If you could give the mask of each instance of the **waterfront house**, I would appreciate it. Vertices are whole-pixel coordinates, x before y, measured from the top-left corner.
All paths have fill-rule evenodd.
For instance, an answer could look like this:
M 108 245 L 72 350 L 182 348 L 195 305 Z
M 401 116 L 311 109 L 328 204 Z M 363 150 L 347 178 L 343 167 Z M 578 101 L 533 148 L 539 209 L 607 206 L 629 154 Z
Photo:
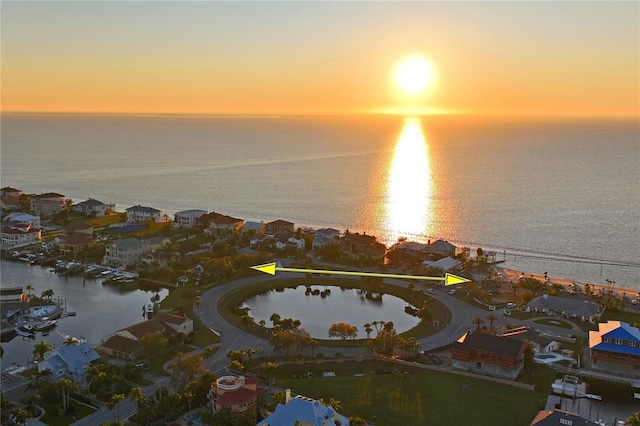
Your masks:
M 317 400 L 305 397 L 299 395 L 294 398 L 289 397 L 289 390 L 287 390 L 287 395 L 285 404 L 278 404 L 275 411 L 269 416 L 258 423 L 257 426 L 294 426 L 298 425 L 313 426 L 342 426 L 349 425 L 349 419 L 336 411 L 333 407 L 323 404 Z
M 207 210 L 192 209 L 186 210 L 175 213 L 174 217 L 176 225 L 181 228 L 185 228 L 189 229 L 193 227 L 196 223 L 197 219 L 206 214 L 207 214 Z
M 457 247 L 449 242 L 444 240 L 439 239 L 432 243 L 429 241 L 427 245 L 424 249 L 426 255 L 432 258 L 438 257 L 438 258 L 447 256 L 454 257 L 456 252 Z
M 147 254 L 142 257 L 142 262 L 150 266 L 160 268 L 164 268 L 168 266 L 172 262 L 180 260 L 180 254 L 173 250 L 164 248 L 166 249 L 160 249 Z
M 36 215 L 43 216 L 50 216 L 60 212 L 66 208 L 66 200 L 64 195 L 52 192 L 36 195 L 32 195 L 30 198 L 30 211 Z
M 265 231 L 265 224 L 262 222 L 249 221 L 245 221 L 245 222 L 242 228 L 243 232 L 253 232 L 257 234 L 263 234 Z
M 313 239 L 312 246 L 312 250 L 318 250 L 327 247 L 333 242 L 336 240 L 332 239 L 331 239 L 322 235 L 315 235 Z
M 101 217 L 105 215 L 107 209 L 107 205 L 100 201 L 93 199 L 89 198 L 88 200 L 73 205 L 73 210 L 85 214 L 85 215 Z
M 460 262 L 457 260 L 449 256 L 448 256 L 435 261 L 424 260 L 422 263 L 423 266 L 431 267 L 439 269 L 445 272 L 449 272 L 458 269 L 460 266 Z
M 77 383 L 81 382 L 84 378 L 86 372 L 92 362 L 98 360 L 100 357 L 98 353 L 94 351 L 88 342 L 78 342 L 65 345 L 48 353 L 43 361 L 38 364 L 38 372 L 49 370 L 51 373 L 49 380 L 56 382 L 62 378 L 67 378 L 72 380 Z
M 21 212 L 14 212 L 4 217 L 3 222 L 6 225 L 11 225 L 16 224 L 25 223 L 35 228 L 41 228 L 41 219 L 39 216 L 35 216 L 27 213 Z
M 384 244 L 377 242 L 377 237 L 364 234 L 354 233 L 347 233 L 339 241 L 340 252 L 345 255 L 355 260 L 371 259 L 382 262 L 386 253 L 386 247 Z
M 585 301 L 578 299 L 555 296 L 550 296 L 546 294 L 531 300 L 527 305 L 527 311 L 561 315 L 570 318 L 575 318 L 593 323 L 597 320 L 602 310 L 601 306 L 589 301 Z
M 0 287 L 0 303 L 23 302 L 27 300 L 28 298 L 24 291 L 24 287 Z
M 0 188 L 0 196 L 5 197 L 12 197 L 19 198 L 23 193 L 24 192 L 20 190 L 12 187 L 6 186 L 7 187 Z
M 607 370 L 612 370 L 624 372 L 633 372 L 637 373 L 640 369 L 640 329 L 636 328 L 625 322 L 608 320 L 607 323 L 598 323 L 599 331 L 589 331 L 589 343 L 592 365 L 595 368 Z
M 150 242 L 139 240 L 135 238 L 125 238 L 106 245 L 103 263 L 113 266 L 122 267 L 135 264 L 140 261 L 141 257 L 151 252 Z
M 184 316 L 160 312 L 150 319 L 119 330 L 113 335 L 105 338 L 97 350 L 108 355 L 116 358 L 128 360 L 134 358 L 141 352 L 142 348 L 141 340 L 148 334 L 163 334 L 167 339 L 178 333 L 182 333 L 187 336 L 193 333 L 193 320 Z
M 95 245 L 97 240 L 91 235 L 83 232 L 74 232 L 69 234 L 63 234 L 59 236 L 58 249 L 62 255 L 74 254 L 94 245 Z
M 527 343 L 523 341 L 501 337 L 485 333 L 469 331 L 453 344 L 451 360 L 453 368 L 470 372 L 505 378 L 513 380 L 518 376 L 524 365 L 524 360 Z
M 523 326 L 521 327 L 517 327 L 507 330 L 502 333 L 502 337 L 507 338 L 530 342 L 535 353 L 546 353 L 560 350 L 560 342 L 557 341 L 543 335 L 528 327 Z
M 127 223 L 141 223 L 150 220 L 157 223 L 161 221 L 161 211 L 154 208 L 138 205 L 130 207 L 125 210 L 127 215 Z
M 214 212 L 212 212 L 200 218 L 199 222 L 204 224 L 205 232 L 211 235 L 216 235 L 217 232 L 222 231 L 233 232 L 240 231 L 244 224 L 245 220 Z
M 262 390 L 257 385 L 257 379 L 240 376 L 221 376 L 212 383 L 208 395 L 209 405 L 214 411 L 218 411 L 222 409 L 228 409 L 234 415 L 242 414 L 251 417 L 255 420 L 257 415 L 258 403 L 258 398 Z
M 19 223 L 17 224 L 3 227 L 1 233 L 1 248 L 6 249 L 32 244 L 42 240 L 42 231 L 40 228 L 36 228 L 26 223 Z
M 313 233 L 317 236 L 322 236 L 327 238 L 331 240 L 334 240 L 339 237 L 340 233 L 340 231 L 336 229 L 330 228 L 322 228 L 317 230 Z
M 274 235 L 284 233 L 294 233 L 294 223 L 289 222 L 284 220 L 274 220 L 276 221 L 269 222 L 265 224 L 265 233 Z
M 529 426 L 560 426 L 564 425 L 571 426 L 595 426 L 602 425 L 602 423 L 597 423 L 593 421 L 586 419 L 578 414 L 558 409 L 551 410 L 542 410 L 539 412 Z

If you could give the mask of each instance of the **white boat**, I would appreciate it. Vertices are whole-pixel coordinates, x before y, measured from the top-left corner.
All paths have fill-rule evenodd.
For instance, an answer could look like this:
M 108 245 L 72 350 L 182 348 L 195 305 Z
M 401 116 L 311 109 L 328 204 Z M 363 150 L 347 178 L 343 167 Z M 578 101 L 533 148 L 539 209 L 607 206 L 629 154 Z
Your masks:
M 12 363 L 10 366 L 5 369 L 5 372 L 11 375 L 19 373 L 26 371 L 26 367 L 16 363 Z
M 587 393 L 587 384 L 579 379 L 578 377 L 570 375 L 565 375 L 564 377 L 555 380 L 552 384 L 552 391 L 558 394 L 570 396 L 575 398 L 582 397 L 597 400 L 602 400 L 602 396 Z
M 53 328 L 57 325 L 57 320 L 53 319 L 49 319 L 45 317 L 33 327 L 34 330 L 42 332 Z

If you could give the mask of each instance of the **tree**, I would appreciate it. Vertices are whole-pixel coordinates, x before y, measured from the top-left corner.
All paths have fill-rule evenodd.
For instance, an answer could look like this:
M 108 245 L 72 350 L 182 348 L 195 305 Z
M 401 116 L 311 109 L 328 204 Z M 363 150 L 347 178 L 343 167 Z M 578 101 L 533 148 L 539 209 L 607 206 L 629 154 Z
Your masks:
M 168 343 L 167 339 L 162 334 L 156 333 L 147 333 L 141 340 L 142 350 L 141 354 L 152 366 L 156 366 L 161 363 L 166 354 Z
M 343 340 L 345 340 L 348 338 L 354 339 L 357 334 L 357 328 L 352 325 L 347 323 L 339 322 L 340 323 L 335 323 L 330 326 L 328 333 L 329 337 L 338 337 Z
M 52 351 L 53 347 L 49 344 L 43 340 L 36 344 L 35 343 L 32 353 L 35 361 L 43 361 L 46 354 Z
M 53 289 L 47 289 L 41 293 L 41 298 L 44 299 L 46 298 L 49 301 L 51 301 L 53 297 L 54 293 Z
M 188 384 L 197 379 L 202 375 L 208 371 L 205 369 L 202 356 L 198 354 L 190 354 L 180 353 L 175 357 L 173 362 L 167 367 L 171 374 L 171 386 L 177 391 L 185 388 Z
M 146 402 L 146 396 L 142 388 L 140 387 L 135 387 L 130 390 L 130 391 L 128 396 L 131 401 L 134 402 L 138 410 L 140 410 L 141 406 Z
M 498 320 L 498 318 L 494 313 L 490 313 L 490 314 L 486 316 L 486 319 L 488 319 L 490 323 L 490 328 L 493 328 L 493 323 Z
M 349 420 L 349 425 L 352 426 L 367 426 L 368 424 L 366 420 L 360 417 L 354 416 L 356 417 L 350 417 Z
M 34 289 L 34 287 L 32 285 L 28 284 L 29 285 L 26 285 L 25 289 L 27 290 L 29 297 Z
M 69 407 L 70 396 L 71 392 L 75 391 L 81 388 L 75 383 L 71 380 L 66 378 L 61 378 L 56 384 L 56 388 L 61 392 L 63 399 L 63 408 L 65 413 Z
M 111 410 L 116 409 L 116 423 L 120 424 L 119 404 L 125 399 L 125 395 L 123 394 L 113 394 L 105 404 L 106 407 Z
M 371 338 L 370 337 L 370 334 L 373 330 L 370 323 L 365 323 L 364 325 L 364 329 L 367 334 L 367 339 Z
M 475 330 L 479 331 L 481 326 L 484 325 L 485 322 L 484 321 L 482 318 L 477 317 L 473 319 L 472 322 L 474 324 L 477 326 L 477 329 Z
M 640 426 L 640 412 L 636 412 L 636 413 L 632 415 L 627 418 L 625 424 L 631 426 Z

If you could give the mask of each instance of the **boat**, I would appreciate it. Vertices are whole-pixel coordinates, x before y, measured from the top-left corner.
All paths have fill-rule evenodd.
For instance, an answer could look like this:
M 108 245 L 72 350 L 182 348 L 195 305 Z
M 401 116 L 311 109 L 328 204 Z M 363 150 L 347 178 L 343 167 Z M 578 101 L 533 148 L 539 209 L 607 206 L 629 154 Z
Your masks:
M 587 393 L 587 384 L 579 379 L 578 377 L 570 375 L 565 375 L 564 377 L 555 380 L 552 384 L 552 391 L 557 394 L 570 396 L 576 398 L 587 398 L 597 400 L 602 400 L 602 396 Z
M 33 329 L 40 332 L 52 329 L 53 328 L 57 325 L 57 320 L 44 317 L 41 321 L 34 325 Z
M 24 337 L 30 337 L 30 338 L 34 337 L 34 333 L 30 331 L 26 331 L 21 328 L 16 327 L 14 330 L 17 335 Z
M 12 363 L 10 366 L 5 369 L 5 372 L 11 375 L 12 375 L 26 371 L 27 368 L 21 365 L 16 363 Z

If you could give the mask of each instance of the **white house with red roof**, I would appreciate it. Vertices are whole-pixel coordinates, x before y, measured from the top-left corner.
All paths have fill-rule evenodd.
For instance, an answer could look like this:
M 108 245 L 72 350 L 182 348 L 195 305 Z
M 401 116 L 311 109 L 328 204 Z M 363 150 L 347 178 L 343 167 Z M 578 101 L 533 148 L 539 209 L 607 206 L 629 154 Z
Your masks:
M 1 234 L 1 246 L 3 249 L 12 248 L 20 246 L 32 244 L 42 240 L 42 232 L 41 228 L 36 228 L 26 223 L 19 223 L 10 225 L 3 228 Z
M 222 376 L 212 383 L 208 396 L 210 406 L 216 411 L 227 407 L 233 414 L 245 414 L 251 416 L 255 419 L 257 414 L 258 400 L 261 390 L 257 387 L 257 378 L 250 378 L 242 376 Z

